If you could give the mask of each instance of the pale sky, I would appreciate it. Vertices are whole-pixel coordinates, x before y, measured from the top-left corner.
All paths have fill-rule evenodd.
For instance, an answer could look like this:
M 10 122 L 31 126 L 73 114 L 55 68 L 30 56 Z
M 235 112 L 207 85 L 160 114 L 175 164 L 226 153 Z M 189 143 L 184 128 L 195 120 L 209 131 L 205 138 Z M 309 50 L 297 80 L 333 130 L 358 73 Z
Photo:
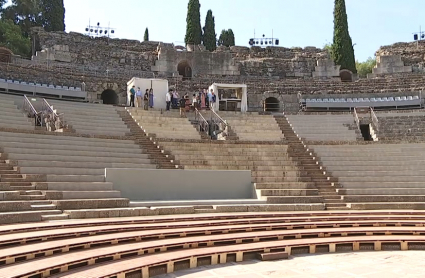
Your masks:
M 256 37 L 261 37 L 263 33 L 268 37 L 272 37 L 272 29 L 274 37 L 280 39 L 280 46 L 289 47 L 300 47 L 311 46 L 322 47 L 333 39 L 333 0 L 265 0 L 261 1 L 243 0 L 200 0 L 201 6 L 201 25 L 204 26 L 207 10 L 211 9 L 215 17 L 216 33 L 220 34 L 221 30 L 230 28 L 234 31 L 237 45 L 248 46 L 249 39 L 256 33 Z M 116 28 L 115 37 L 142 40 L 145 28 L 149 28 L 150 40 L 184 45 L 186 18 L 188 0 L 122 0 L 118 1 L 104 0 L 64 0 L 66 11 L 66 32 L 72 31 L 84 33 L 89 21 L 94 25 L 98 22 L 103 26 L 110 26 Z M 412 32 L 419 32 L 420 24 L 425 30 L 425 0 L 346 0 L 350 35 L 355 45 L 356 59 L 362 61 L 373 55 L 380 46 L 413 40 Z

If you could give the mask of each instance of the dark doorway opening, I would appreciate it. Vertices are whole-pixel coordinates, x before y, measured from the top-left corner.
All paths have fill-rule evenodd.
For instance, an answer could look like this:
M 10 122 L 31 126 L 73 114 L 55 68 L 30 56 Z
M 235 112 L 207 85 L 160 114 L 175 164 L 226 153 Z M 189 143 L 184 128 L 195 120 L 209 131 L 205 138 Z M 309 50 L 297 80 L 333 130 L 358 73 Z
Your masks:
M 280 103 L 278 99 L 274 97 L 270 97 L 265 100 L 265 111 L 268 112 L 279 112 L 280 110 Z
M 183 76 L 183 78 L 184 80 L 192 78 L 192 70 L 190 66 L 187 61 L 184 61 L 179 63 L 177 69 L 179 73 L 179 75 Z
M 13 52 L 7 48 L 1 47 L 0 48 L 0 62 L 7 63 L 11 63 L 12 61 Z
M 118 103 L 118 96 L 115 91 L 111 89 L 106 89 L 108 90 L 103 91 L 101 95 L 101 98 L 103 102 L 103 104 L 108 104 L 117 105 Z
M 353 73 L 351 71 L 347 70 L 341 70 L 340 73 L 340 77 L 342 82 L 352 82 L 353 80 Z
M 373 139 L 370 133 L 370 125 L 368 124 L 361 124 L 360 127 L 361 132 L 363 137 L 365 141 L 373 141 Z

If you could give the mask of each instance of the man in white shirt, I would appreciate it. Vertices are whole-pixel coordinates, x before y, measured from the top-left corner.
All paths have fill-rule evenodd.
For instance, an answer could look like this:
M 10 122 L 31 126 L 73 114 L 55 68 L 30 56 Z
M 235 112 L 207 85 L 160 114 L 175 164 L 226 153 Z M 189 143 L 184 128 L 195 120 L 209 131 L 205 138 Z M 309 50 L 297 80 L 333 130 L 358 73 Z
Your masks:
M 166 111 L 169 111 L 170 110 L 171 98 L 171 90 L 169 90 L 166 95 Z

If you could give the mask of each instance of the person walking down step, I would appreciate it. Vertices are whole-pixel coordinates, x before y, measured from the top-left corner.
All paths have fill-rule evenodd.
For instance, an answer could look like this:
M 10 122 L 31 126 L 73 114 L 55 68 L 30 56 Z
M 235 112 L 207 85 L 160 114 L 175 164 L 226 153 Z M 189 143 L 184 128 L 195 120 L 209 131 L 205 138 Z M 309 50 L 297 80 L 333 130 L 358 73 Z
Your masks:
M 135 86 L 133 86 L 130 90 L 130 107 L 135 107 L 135 96 L 136 92 L 135 90 Z

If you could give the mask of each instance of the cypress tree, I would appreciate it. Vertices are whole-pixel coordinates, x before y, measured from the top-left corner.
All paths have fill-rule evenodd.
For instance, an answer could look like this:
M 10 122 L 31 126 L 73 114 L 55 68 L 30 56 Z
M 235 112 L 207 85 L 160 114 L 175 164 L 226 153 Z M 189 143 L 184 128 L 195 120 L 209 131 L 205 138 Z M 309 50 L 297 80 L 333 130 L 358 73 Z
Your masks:
M 42 2 L 43 16 L 42 14 L 43 20 L 43 25 L 46 31 L 65 31 L 65 9 L 63 0 L 43 0 Z
M 335 0 L 334 17 L 334 36 L 332 48 L 332 57 L 336 65 L 340 65 L 341 69 L 345 69 L 349 70 L 354 73 L 357 73 L 355 61 L 354 50 L 351 38 L 349 34 L 345 0 Z
M 185 43 L 188 44 L 192 44 L 197 45 L 201 44 L 202 30 L 200 20 L 200 5 L 199 0 L 189 0 L 188 7 L 187 19 L 186 20 L 187 24 L 186 28 Z
M 232 29 L 230 29 L 226 32 L 228 32 L 228 46 L 235 46 L 235 37 L 233 32 Z
M 149 32 L 147 27 L 145 30 L 144 37 L 144 41 L 149 41 Z
M 235 38 L 232 29 L 226 30 L 223 29 L 219 37 L 218 44 L 218 45 L 223 46 L 229 47 L 230 46 L 234 46 L 235 44 Z
M 205 25 L 203 29 L 204 32 L 203 37 L 203 44 L 206 48 L 208 51 L 212 51 L 216 50 L 217 43 L 215 29 L 215 20 L 212 14 L 212 10 L 208 10 L 205 22 Z

